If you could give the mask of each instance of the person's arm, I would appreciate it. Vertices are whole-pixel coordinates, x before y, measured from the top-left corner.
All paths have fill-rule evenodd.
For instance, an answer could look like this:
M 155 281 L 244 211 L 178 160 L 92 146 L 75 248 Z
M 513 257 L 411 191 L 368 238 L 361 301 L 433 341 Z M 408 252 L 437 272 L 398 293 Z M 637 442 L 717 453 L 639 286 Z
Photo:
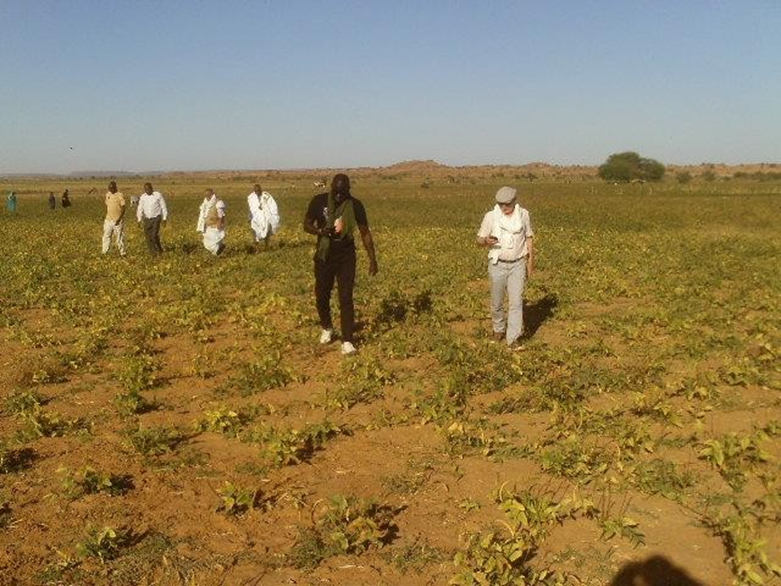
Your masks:
M 305 215 L 303 223 L 303 228 L 306 233 L 319 236 L 325 235 L 326 233 L 325 229 L 320 229 L 315 226 L 315 218 Z
M 160 202 L 162 210 L 162 219 L 163 223 L 167 222 L 168 215 L 168 211 L 165 199 L 160 193 Z
M 478 236 L 476 242 L 477 245 L 481 247 L 492 247 L 498 243 L 498 239 L 496 237 L 488 235 L 490 236 L 482 237 Z
M 492 247 L 498 243 L 498 239 L 491 235 L 492 229 L 492 221 L 491 221 L 490 212 L 484 216 L 477 234 L 476 244 L 480 247 Z
M 121 205 L 121 209 L 119 217 L 116 221 L 115 224 L 117 227 L 123 220 L 123 218 L 125 214 L 126 209 L 124 199 L 123 200 Z
M 222 231 L 225 229 L 226 222 L 225 221 L 225 206 L 223 201 L 222 205 L 218 205 L 217 208 L 219 223 L 218 229 Z
M 532 227 L 529 213 L 525 212 L 525 224 L 526 242 L 528 254 L 527 265 L 527 277 L 531 275 L 534 271 L 535 265 L 534 238 L 534 232 Z
M 139 199 L 137 205 L 137 219 L 138 223 L 141 223 L 143 218 L 143 197 L 139 197 Z
M 306 233 L 318 236 L 324 236 L 328 233 L 326 228 L 319 228 L 315 225 L 316 217 L 316 204 L 315 202 L 317 198 L 313 198 L 310 202 L 309 206 L 303 220 L 303 229 Z
M 378 267 L 372 235 L 368 225 L 358 225 L 364 247 L 369 257 L 369 275 L 376 275 L 378 271 Z

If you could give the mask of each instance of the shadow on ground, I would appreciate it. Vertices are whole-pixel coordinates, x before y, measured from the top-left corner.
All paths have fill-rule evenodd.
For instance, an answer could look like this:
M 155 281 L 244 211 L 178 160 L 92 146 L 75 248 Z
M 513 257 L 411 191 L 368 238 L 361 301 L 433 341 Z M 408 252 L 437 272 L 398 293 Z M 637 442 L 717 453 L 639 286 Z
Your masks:
M 527 338 L 532 338 L 543 323 L 553 316 L 554 311 L 558 304 L 558 297 L 554 294 L 549 293 L 533 303 L 525 304 L 523 312 L 525 329 Z
M 642 562 L 632 562 L 623 567 L 610 583 L 610 586 L 707 586 L 693 578 L 684 570 L 672 564 L 669 560 L 662 556 L 654 556 Z

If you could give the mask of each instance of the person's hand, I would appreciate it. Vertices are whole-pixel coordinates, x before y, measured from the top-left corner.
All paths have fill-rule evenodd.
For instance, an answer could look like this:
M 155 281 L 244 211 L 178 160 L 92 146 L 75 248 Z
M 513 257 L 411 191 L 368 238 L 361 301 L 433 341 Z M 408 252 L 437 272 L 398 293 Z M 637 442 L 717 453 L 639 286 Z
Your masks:
M 527 278 L 531 277 L 535 270 L 534 260 L 531 256 L 528 260 L 527 265 L 526 274 Z
M 369 275 L 373 276 L 377 274 L 378 272 L 378 265 L 376 260 L 372 259 L 370 262 L 369 267 Z
M 487 236 L 485 240 L 487 245 L 489 246 L 493 246 L 499 243 L 499 239 L 493 236 Z

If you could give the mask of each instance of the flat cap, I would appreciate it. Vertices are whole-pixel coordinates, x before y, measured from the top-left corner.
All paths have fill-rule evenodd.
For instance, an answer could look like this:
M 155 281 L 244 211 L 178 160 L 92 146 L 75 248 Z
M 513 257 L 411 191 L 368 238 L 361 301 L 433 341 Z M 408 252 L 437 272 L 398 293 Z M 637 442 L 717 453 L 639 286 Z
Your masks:
M 499 189 L 496 193 L 495 199 L 497 203 L 509 203 L 515 198 L 517 193 L 516 189 L 508 186 L 504 186 Z

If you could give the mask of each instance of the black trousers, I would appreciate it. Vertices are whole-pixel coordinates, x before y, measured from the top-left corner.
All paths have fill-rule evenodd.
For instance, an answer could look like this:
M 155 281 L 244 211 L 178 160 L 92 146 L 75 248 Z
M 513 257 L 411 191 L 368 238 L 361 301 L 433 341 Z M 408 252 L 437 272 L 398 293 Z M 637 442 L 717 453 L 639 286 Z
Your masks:
M 159 254 L 163 251 L 159 236 L 161 221 L 161 215 L 153 218 L 144 218 L 144 232 L 149 252 L 154 255 Z
M 335 255 L 331 254 L 325 262 L 315 257 L 314 267 L 316 304 L 321 326 L 324 329 L 331 329 L 333 325 L 331 313 L 330 302 L 334 281 L 337 283 L 339 299 L 341 332 L 343 342 L 353 342 L 354 320 L 354 308 L 353 295 L 356 267 L 356 255 L 354 247 Z

